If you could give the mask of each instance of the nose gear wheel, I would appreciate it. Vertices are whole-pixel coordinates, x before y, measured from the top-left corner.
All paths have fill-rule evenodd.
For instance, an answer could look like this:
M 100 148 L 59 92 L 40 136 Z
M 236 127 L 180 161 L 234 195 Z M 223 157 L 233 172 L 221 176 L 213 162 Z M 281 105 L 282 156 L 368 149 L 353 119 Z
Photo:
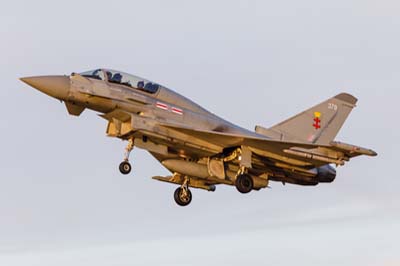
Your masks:
M 132 171 L 132 167 L 130 163 L 126 161 L 122 162 L 121 163 L 119 166 L 119 169 L 122 174 L 127 175 Z

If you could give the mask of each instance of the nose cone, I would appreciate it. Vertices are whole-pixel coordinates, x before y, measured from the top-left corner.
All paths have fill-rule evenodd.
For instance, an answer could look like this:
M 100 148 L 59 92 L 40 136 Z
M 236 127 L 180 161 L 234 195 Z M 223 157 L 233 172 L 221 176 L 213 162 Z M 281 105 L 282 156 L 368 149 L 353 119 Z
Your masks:
M 70 81 L 69 77 L 65 76 L 37 76 L 35 77 L 25 77 L 20 79 L 20 80 L 34 88 L 50 96 L 58 99 L 63 100 L 67 99 L 70 86 Z

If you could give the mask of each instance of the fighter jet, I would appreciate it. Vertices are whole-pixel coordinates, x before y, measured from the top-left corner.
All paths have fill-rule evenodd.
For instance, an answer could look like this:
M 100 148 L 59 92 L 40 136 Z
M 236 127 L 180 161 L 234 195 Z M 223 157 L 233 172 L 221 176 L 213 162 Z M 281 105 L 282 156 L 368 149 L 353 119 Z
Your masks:
M 332 183 L 336 177 L 336 167 L 342 166 L 352 158 L 362 155 L 373 156 L 378 155 L 373 150 L 340 142 L 334 139 L 357 102 L 355 97 L 346 93 L 339 94 L 291 118 L 269 128 L 258 126 L 252 131 L 240 127 L 221 118 L 185 97 L 157 83 L 129 74 L 109 69 L 98 69 L 81 73 L 73 73 L 68 76 L 38 76 L 20 78 L 23 82 L 48 95 L 64 102 L 69 115 L 79 116 L 86 108 L 95 111 L 107 121 L 106 135 L 128 141 L 123 161 L 119 166 L 119 171 L 126 176 L 132 169 L 129 159 L 130 154 L 134 147 L 145 149 L 172 174 L 168 176 L 156 176 L 152 179 L 178 185 L 174 195 L 175 202 L 181 206 L 188 206 L 192 200 L 191 188 L 215 191 L 217 185 L 235 186 L 239 192 L 245 194 L 267 188 L 272 181 L 307 186 L 315 186 L 321 183 Z

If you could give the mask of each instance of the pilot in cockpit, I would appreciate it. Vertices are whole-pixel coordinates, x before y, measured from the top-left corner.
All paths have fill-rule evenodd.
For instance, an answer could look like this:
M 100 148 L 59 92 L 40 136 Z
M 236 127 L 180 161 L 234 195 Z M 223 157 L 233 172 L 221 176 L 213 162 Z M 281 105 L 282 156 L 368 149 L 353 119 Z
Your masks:
M 115 73 L 111 79 L 111 82 L 117 83 L 121 83 L 122 81 L 122 75 L 119 73 Z
M 144 83 L 143 81 L 139 81 L 137 85 L 137 88 L 142 89 L 143 89 L 145 84 Z

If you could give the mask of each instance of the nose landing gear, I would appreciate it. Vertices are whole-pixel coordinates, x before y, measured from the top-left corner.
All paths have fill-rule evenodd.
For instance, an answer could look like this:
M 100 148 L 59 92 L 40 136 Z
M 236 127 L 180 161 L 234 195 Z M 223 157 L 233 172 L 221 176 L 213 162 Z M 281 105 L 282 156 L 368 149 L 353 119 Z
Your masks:
M 127 175 L 132 171 L 132 167 L 130 163 L 129 162 L 129 158 L 130 154 L 134 147 L 134 140 L 132 137 L 129 141 L 127 146 L 125 150 L 125 154 L 123 162 L 119 165 L 119 169 L 122 175 Z
M 132 171 L 132 167 L 130 163 L 126 161 L 124 161 L 119 165 L 119 169 L 122 174 L 127 175 Z

